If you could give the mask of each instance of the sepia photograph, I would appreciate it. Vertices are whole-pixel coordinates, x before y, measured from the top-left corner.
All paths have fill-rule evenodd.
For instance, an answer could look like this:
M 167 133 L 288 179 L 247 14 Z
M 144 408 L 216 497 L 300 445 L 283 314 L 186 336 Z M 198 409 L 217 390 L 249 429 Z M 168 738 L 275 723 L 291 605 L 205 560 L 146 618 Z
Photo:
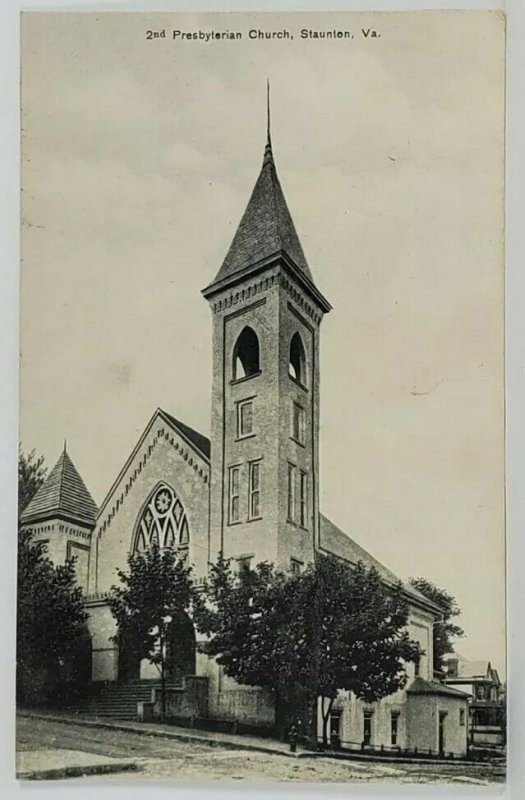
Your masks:
M 107 786 L 147 782 L 504 785 L 506 777 L 507 701 L 505 541 L 504 228 L 505 174 L 505 15 L 497 11 L 256 13 L 28 12 L 21 15 L 21 266 L 16 697 L 16 775 L 19 780 L 103 781 Z

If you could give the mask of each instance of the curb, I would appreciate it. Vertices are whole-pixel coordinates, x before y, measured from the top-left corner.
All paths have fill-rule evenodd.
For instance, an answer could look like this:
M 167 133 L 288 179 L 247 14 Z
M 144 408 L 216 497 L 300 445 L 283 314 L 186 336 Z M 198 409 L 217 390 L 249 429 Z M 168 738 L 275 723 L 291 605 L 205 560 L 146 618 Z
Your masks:
M 107 774 L 117 772 L 134 771 L 138 769 L 136 762 L 116 762 L 118 763 L 87 766 L 72 766 L 62 767 L 40 770 L 29 770 L 22 772 L 17 772 L 16 776 L 17 780 L 55 780 L 65 778 L 81 777 L 86 775 Z
M 303 758 L 318 754 L 306 752 L 294 753 L 268 747 L 256 745 L 244 742 L 234 742 L 211 738 L 204 736 L 189 734 L 171 730 L 159 730 L 143 729 L 117 722 L 105 722 L 101 720 L 49 715 L 19 710 L 18 715 L 22 717 L 31 718 L 65 724 L 73 724 L 85 727 L 104 729 L 160 738 L 172 739 L 193 744 L 203 744 L 213 747 L 221 747 L 225 749 L 243 750 L 283 756 L 289 758 Z
M 123 723 L 115 722 L 107 722 L 97 719 L 78 719 L 74 717 L 50 715 L 36 712 L 18 711 L 19 716 L 45 720 L 65 724 L 74 724 L 85 727 L 97 728 L 175 740 L 193 744 L 203 744 L 213 747 L 220 747 L 226 749 L 249 751 L 281 756 L 294 759 L 323 758 L 330 758 L 336 760 L 364 762 L 372 762 L 384 764 L 419 764 L 434 765 L 465 766 L 482 768 L 495 765 L 487 763 L 463 760 L 430 759 L 421 757 L 416 758 L 402 757 L 389 758 L 356 752 L 301 751 L 293 753 L 289 751 L 281 750 L 245 742 L 232 742 L 199 735 L 171 730 L 158 730 L 144 729 Z M 506 764 L 500 768 L 505 769 Z

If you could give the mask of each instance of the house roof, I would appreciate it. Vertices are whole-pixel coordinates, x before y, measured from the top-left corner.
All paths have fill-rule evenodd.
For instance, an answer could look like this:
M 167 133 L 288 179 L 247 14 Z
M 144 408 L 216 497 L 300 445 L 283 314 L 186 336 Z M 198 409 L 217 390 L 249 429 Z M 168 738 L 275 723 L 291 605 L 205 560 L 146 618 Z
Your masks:
M 408 694 L 432 695 L 452 696 L 466 700 L 470 695 L 467 693 L 443 684 L 432 681 L 428 681 L 420 677 L 416 677 L 408 687 L 406 690 Z
M 492 667 L 490 661 L 486 660 L 470 660 L 457 653 L 455 655 L 447 658 L 447 662 L 452 662 L 457 661 L 457 675 L 448 677 L 447 680 L 453 681 L 460 679 L 465 680 L 482 679 L 500 682 L 499 676 L 496 669 Z
M 215 278 L 203 292 L 205 296 L 212 293 L 217 286 L 227 284 L 236 277 L 251 272 L 251 268 L 268 261 L 271 257 L 284 255 L 298 278 L 303 280 L 314 293 L 326 311 L 331 307 L 315 286 L 313 278 L 284 196 L 275 165 L 269 133 L 262 167 L 245 210 L 225 258 Z
M 83 524 L 94 525 L 97 512 L 97 506 L 67 452 L 65 447 L 57 462 L 35 495 L 22 514 L 22 523 L 35 522 L 44 518 L 48 519 L 53 516 L 64 517 L 77 521 Z
M 356 565 L 360 560 L 367 568 L 374 567 L 385 582 L 389 584 L 399 583 L 400 579 L 389 569 L 362 547 L 352 538 L 333 523 L 321 513 L 320 518 L 320 544 L 322 549 L 342 558 Z M 429 607 L 436 612 L 441 613 L 441 609 L 408 583 L 402 583 L 406 593 L 415 603 Z

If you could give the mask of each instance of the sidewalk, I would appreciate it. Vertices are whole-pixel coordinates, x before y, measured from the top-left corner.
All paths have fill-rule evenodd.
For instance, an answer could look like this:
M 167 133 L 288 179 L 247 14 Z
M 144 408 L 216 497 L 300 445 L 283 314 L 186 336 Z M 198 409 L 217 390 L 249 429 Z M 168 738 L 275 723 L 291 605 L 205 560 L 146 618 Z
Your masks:
M 136 762 L 132 759 L 117 759 L 76 750 L 53 749 L 51 750 L 40 750 L 18 751 L 16 759 L 16 776 L 18 780 L 37 780 L 56 779 L 114 772 L 128 771 L 137 769 Z
M 131 721 L 113 720 L 109 718 L 98 718 L 80 714 L 63 714 L 59 712 L 48 713 L 19 710 L 19 716 L 27 717 L 61 723 L 126 732 L 172 739 L 189 743 L 207 744 L 212 747 L 218 746 L 229 749 L 254 751 L 285 756 L 294 758 L 314 756 L 314 752 L 297 747 L 297 753 L 291 753 L 288 744 L 274 739 L 245 735 L 238 735 L 220 732 L 216 732 L 179 727 L 167 724 L 143 723 Z
M 168 724 L 144 723 L 92 717 L 84 714 L 69 714 L 58 712 L 48 713 L 19 710 L 18 715 L 55 722 L 159 737 L 190 743 L 206 744 L 211 747 L 219 747 L 237 750 L 254 751 L 294 758 L 327 758 L 352 761 L 397 764 L 422 764 L 477 767 L 484 768 L 486 764 L 460 759 L 451 761 L 408 756 L 392 758 L 379 754 L 371 754 L 360 751 L 313 751 L 298 747 L 295 753 L 290 752 L 289 744 L 273 739 L 241 734 L 233 734 L 180 727 Z

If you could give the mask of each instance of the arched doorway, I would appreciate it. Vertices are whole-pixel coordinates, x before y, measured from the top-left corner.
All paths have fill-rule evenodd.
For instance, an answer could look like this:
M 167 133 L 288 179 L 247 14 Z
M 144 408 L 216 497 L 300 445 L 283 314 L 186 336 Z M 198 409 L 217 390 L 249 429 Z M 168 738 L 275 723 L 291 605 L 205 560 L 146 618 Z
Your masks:
M 171 622 L 169 628 L 169 633 L 166 645 L 166 679 L 168 683 L 180 683 L 183 677 L 196 674 L 196 643 L 195 630 L 192 622 L 188 615 L 184 616 Z M 118 654 L 118 680 L 123 683 L 141 680 L 141 658 L 134 645 L 133 641 L 121 643 Z M 153 665 L 147 672 L 150 674 L 144 680 L 160 680 L 160 674 Z

